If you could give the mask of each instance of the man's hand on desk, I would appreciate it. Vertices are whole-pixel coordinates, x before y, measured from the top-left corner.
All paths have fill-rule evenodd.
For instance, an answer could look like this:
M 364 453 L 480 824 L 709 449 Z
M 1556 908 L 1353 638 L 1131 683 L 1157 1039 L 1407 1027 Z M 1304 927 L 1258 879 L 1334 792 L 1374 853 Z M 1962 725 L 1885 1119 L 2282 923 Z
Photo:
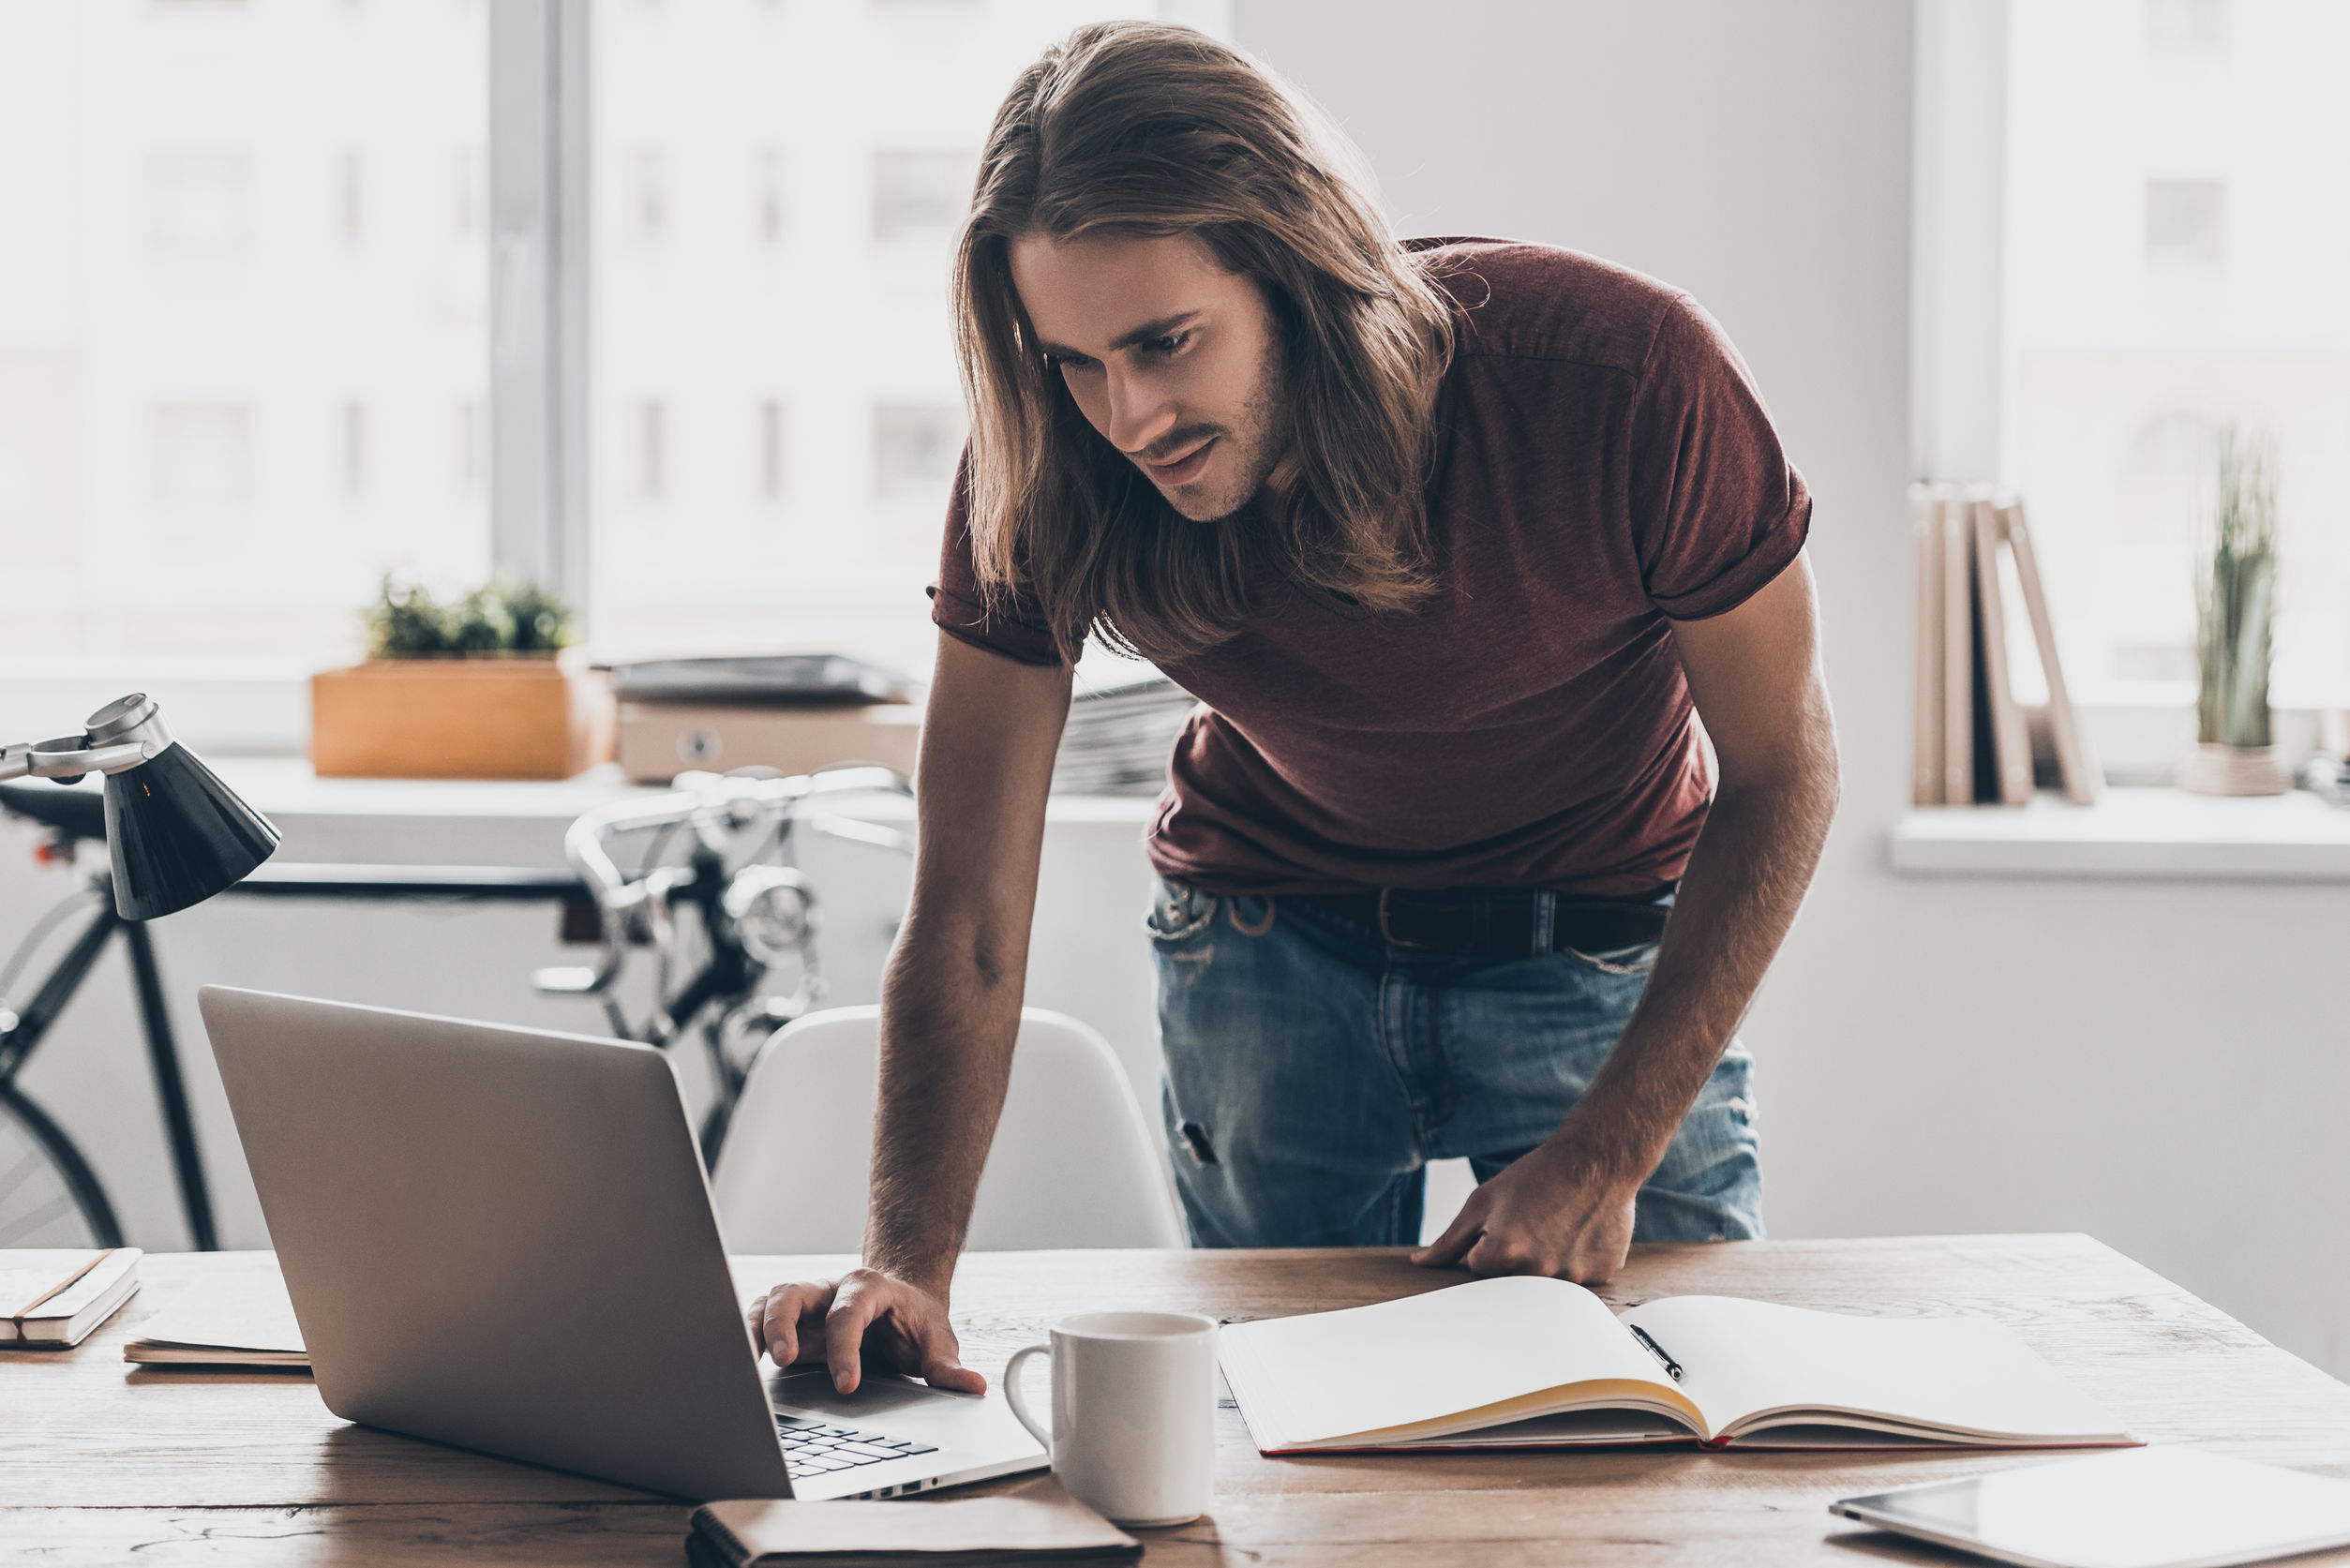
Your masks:
M 771 1288 L 752 1306 L 747 1317 L 756 1346 L 782 1367 L 802 1361 L 829 1363 L 836 1388 L 845 1395 L 857 1389 L 867 1359 L 882 1369 L 918 1375 L 933 1386 L 973 1394 L 985 1393 L 985 1379 L 959 1363 L 959 1346 L 943 1304 L 930 1293 L 891 1276 L 861 1266 L 835 1280 L 786 1284 Z
M 1430 1268 L 1460 1264 L 1478 1276 L 1524 1275 L 1556 1276 L 1588 1285 L 1609 1280 L 1625 1262 L 1633 1232 L 1639 1175 L 1625 1179 L 1554 1138 L 1518 1159 L 1472 1192 L 1453 1223 L 1432 1244 L 1413 1253 L 1412 1262 Z

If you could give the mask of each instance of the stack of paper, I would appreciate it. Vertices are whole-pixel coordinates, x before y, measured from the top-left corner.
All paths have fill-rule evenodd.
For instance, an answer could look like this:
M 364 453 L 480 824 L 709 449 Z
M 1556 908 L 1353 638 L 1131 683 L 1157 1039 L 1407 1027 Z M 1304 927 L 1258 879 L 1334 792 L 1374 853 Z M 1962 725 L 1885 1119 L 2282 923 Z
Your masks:
M 22 1348 L 67 1348 L 79 1343 L 115 1312 L 140 1288 L 136 1268 L 142 1250 L 125 1247 L 107 1249 L 0 1249 L 0 1342 Z
M 1179 687 L 1145 665 L 1139 672 L 1080 690 L 1073 700 L 1055 766 L 1052 790 L 1060 795 L 1155 795 L 1165 785 L 1171 749 L 1193 709 L 1195 700 Z

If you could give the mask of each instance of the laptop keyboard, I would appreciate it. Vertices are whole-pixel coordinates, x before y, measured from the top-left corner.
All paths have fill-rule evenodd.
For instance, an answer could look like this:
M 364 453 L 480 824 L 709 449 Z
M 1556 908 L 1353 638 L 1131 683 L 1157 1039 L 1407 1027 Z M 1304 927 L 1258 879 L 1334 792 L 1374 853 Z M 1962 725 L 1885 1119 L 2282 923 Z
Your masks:
M 836 1471 L 937 1452 L 936 1446 L 808 1419 L 778 1414 L 775 1418 L 789 1473 L 795 1477 L 810 1477 Z

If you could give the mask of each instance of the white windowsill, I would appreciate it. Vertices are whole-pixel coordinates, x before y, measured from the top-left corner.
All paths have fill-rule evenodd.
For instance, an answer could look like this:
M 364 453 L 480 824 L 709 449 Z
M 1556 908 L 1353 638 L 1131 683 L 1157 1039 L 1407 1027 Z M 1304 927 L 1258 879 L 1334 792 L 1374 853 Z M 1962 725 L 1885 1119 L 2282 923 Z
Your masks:
M 1911 810 L 1891 833 L 1891 865 L 1904 874 L 2326 882 L 2350 882 L 2350 813 L 2304 791 L 2260 799 L 2214 799 L 2166 788 L 2113 788 L 2094 806 L 2078 807 L 2044 791 L 2025 808 L 1987 806 Z
M 305 759 L 207 754 L 204 759 L 243 799 L 276 824 L 285 838 L 278 859 L 286 861 L 523 866 L 551 869 L 563 865 L 562 832 L 580 814 L 616 800 L 658 794 L 664 786 L 629 784 L 612 763 L 562 781 L 509 781 L 319 778 Z M 1048 804 L 1047 822 L 1056 834 L 1104 830 L 1139 839 L 1157 813 L 1156 799 L 1143 797 L 1055 796 Z M 910 818 L 910 801 L 875 795 L 843 801 L 842 814 L 881 822 Z M 92 777 L 77 787 L 96 791 L 100 782 Z
M 606 763 L 566 781 L 528 781 L 320 778 L 303 758 L 210 757 L 206 761 L 256 809 L 272 817 L 511 818 L 566 823 L 590 809 L 621 799 L 659 794 L 665 786 L 629 784 L 616 764 Z M 1153 797 L 1055 796 L 1047 808 L 1053 821 L 1147 824 L 1156 810 Z M 857 814 L 887 817 L 911 814 L 908 803 L 876 796 L 855 810 Z

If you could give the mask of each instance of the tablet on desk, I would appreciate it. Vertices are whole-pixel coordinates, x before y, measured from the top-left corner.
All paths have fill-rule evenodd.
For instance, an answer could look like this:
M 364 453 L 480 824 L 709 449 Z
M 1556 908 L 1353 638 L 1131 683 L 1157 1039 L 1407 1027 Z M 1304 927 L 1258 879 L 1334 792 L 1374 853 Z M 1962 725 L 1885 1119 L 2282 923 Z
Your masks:
M 1830 1511 L 1866 1524 L 2030 1568 L 2223 1568 L 2350 1544 L 2350 1483 L 2178 1448 L 2151 1448 L 2000 1471 L 1970 1479 L 1841 1500 Z

